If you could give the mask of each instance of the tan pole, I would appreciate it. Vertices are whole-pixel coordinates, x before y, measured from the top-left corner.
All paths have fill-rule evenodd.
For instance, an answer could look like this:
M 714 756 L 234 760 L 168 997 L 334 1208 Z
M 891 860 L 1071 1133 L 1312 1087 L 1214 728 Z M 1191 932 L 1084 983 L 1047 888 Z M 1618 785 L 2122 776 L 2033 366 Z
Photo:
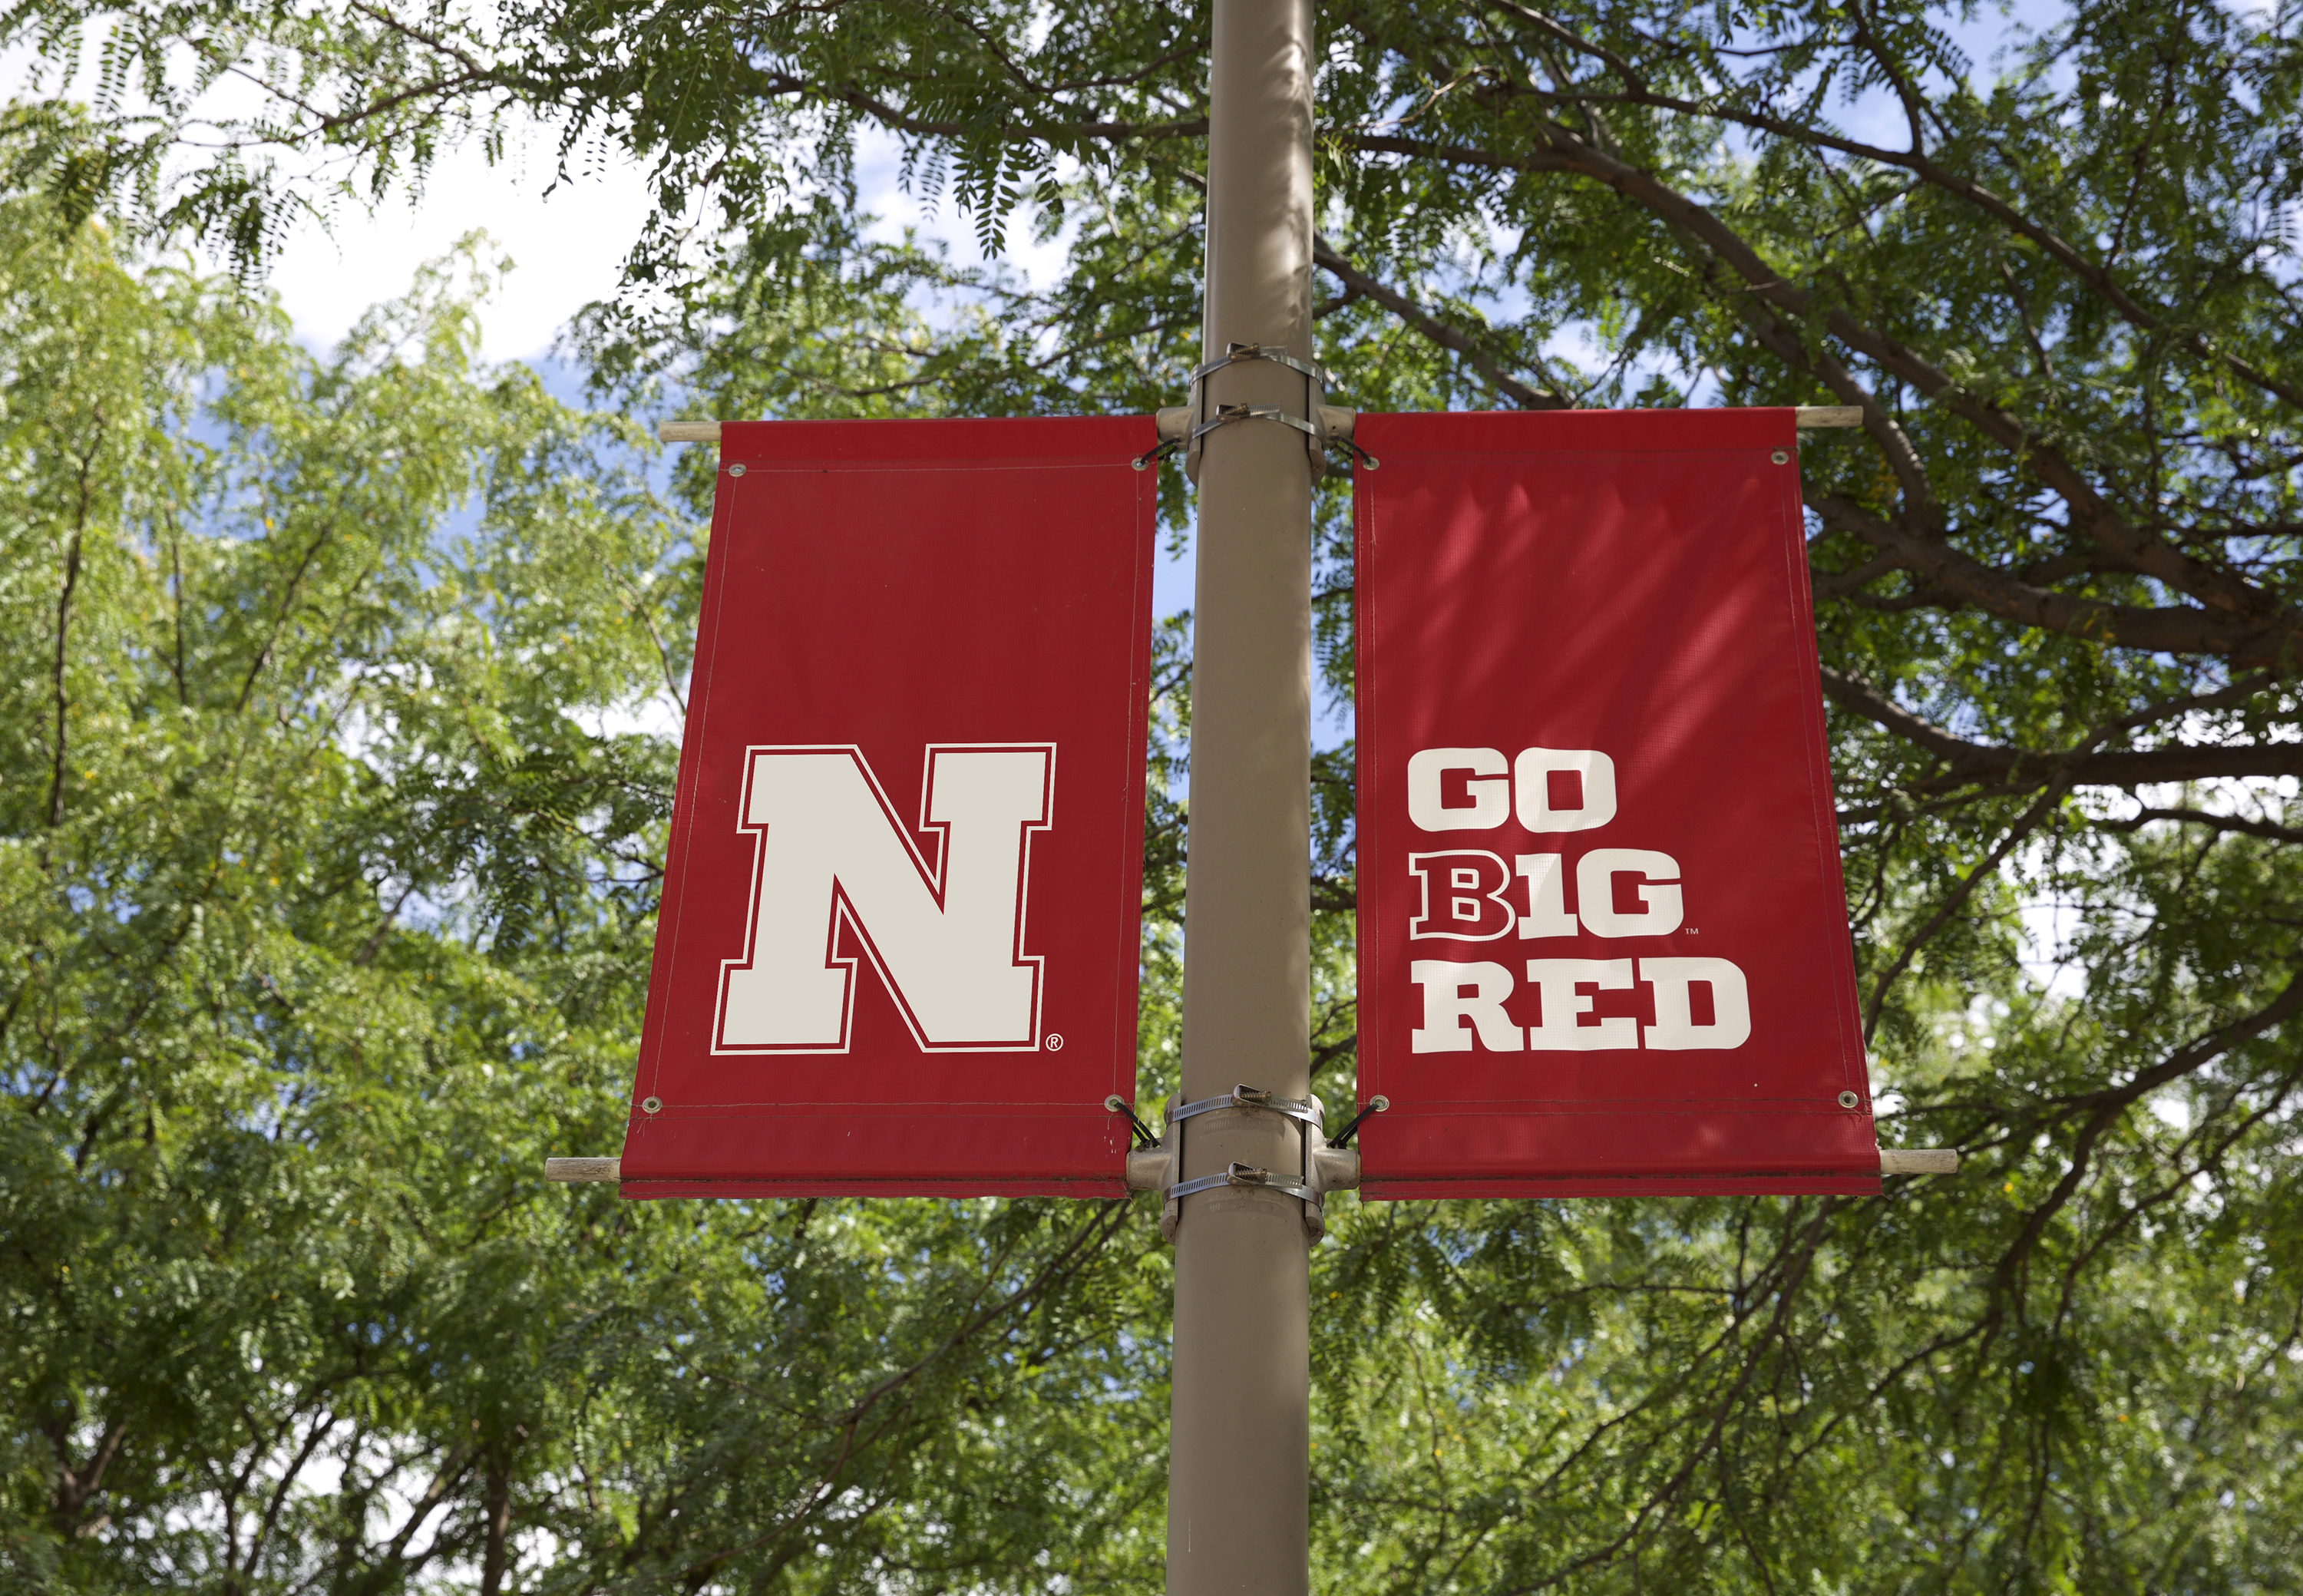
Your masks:
M 1183 1092 L 1190 1101 L 1220 1095 L 1243 1084 L 1295 1099 L 1309 1094 L 1310 483 L 1304 435 L 1270 420 L 1245 420 L 1208 434 L 1200 464 L 1185 972 Z M 1273 1192 L 1224 1186 L 1183 1198 L 1177 1232 L 1167 1590 L 1170 1596 L 1308 1596 L 1309 1247 L 1299 1200 Z M 1273 346 L 1311 359 L 1312 37 L 1312 0 L 1214 0 L 1211 74 L 1204 335 L 1207 359 L 1238 343 Z M 1270 1112 L 1227 1109 L 1183 1121 L 1184 1178 L 1219 1172 L 1231 1161 L 1295 1174 L 1301 1156 L 1293 1122 Z M 1303 416 L 1306 379 L 1274 361 L 1242 361 L 1209 376 L 1204 414 L 1222 404 L 1272 404 Z

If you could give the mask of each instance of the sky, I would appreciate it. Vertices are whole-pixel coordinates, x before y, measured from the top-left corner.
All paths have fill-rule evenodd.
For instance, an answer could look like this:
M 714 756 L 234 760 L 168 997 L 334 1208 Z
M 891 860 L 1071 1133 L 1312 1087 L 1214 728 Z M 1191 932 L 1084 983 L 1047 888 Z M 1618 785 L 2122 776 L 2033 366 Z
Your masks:
M 446 253 L 464 234 L 485 230 L 517 268 L 483 313 L 484 354 L 489 360 L 538 359 L 547 354 L 557 333 L 585 304 L 614 295 L 625 254 L 651 208 L 646 174 L 635 164 L 614 164 L 572 177 L 551 193 L 552 146 L 539 136 L 529 149 L 492 167 L 476 145 L 455 149 L 440 159 L 418 201 L 393 197 L 370 214 L 349 207 L 333 219 L 332 231 L 308 221 L 292 233 L 267 274 L 303 342 L 318 349 L 333 345 L 370 306 L 406 291 L 418 266 Z
M 504 291 L 484 310 L 485 355 L 493 360 L 538 359 L 548 354 L 556 334 L 584 305 L 613 295 L 625 256 L 649 214 L 649 182 L 645 167 L 630 160 L 601 161 L 553 184 L 553 148 L 550 130 L 533 128 L 493 166 L 475 144 L 443 156 L 416 203 L 396 196 L 369 213 L 349 207 L 327 229 L 308 223 L 295 232 L 267 274 L 301 336 L 317 347 L 335 342 L 368 306 L 404 291 L 419 265 L 441 256 L 468 232 L 484 229 L 516 266 Z M 924 207 L 899 186 L 900 149 L 884 135 L 860 139 L 861 208 L 883 219 L 873 232 L 893 238 L 907 224 L 946 242 L 954 259 L 966 265 L 982 259 L 969 219 Z M 1020 224 L 1012 230 L 1006 263 L 1039 283 L 1050 281 L 1061 264 L 1061 245 L 1033 245 Z
M 418 266 L 446 255 L 467 233 L 484 230 L 516 266 L 503 291 L 483 310 L 484 355 L 493 361 L 547 358 L 557 334 L 583 306 L 615 293 L 624 258 L 649 214 L 649 180 L 642 164 L 607 151 L 556 182 L 554 130 L 532 123 L 514 129 L 503 159 L 492 165 L 477 142 L 443 151 L 417 196 L 398 192 L 370 211 L 346 202 L 325 223 L 309 217 L 296 224 L 266 274 L 303 341 L 317 350 L 334 345 L 369 307 L 406 291 Z M 898 184 L 901 151 L 890 138 L 868 135 L 858 142 L 862 209 L 883 218 L 875 232 L 893 238 L 907 224 L 947 242 L 956 261 L 973 264 L 982 258 L 969 219 L 921 206 Z M 1005 263 L 1037 282 L 1048 282 L 1061 265 L 1061 245 L 1033 245 L 1020 226 L 1012 230 Z M 32 90 L 34 53 L 21 46 L 0 51 L 0 100 Z M 83 70 L 71 89 L 81 99 L 92 90 L 92 71 Z

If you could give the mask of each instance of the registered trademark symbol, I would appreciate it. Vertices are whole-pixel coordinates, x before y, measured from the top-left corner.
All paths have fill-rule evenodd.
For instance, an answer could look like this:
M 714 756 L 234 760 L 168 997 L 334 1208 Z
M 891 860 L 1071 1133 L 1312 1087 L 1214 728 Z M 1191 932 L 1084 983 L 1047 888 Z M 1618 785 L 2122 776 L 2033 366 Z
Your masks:
M 1059 1034 L 1050 1033 L 1045 1038 L 1044 1045 L 1047 1051 L 1060 1051 L 1063 1045 L 1063 1039 Z

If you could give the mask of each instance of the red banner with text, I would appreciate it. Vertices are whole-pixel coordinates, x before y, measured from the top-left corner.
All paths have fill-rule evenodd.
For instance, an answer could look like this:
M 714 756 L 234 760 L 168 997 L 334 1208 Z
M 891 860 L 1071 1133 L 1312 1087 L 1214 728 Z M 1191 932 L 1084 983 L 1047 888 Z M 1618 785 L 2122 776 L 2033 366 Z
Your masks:
M 1360 1133 L 1369 1197 L 1877 1191 L 1878 1170 L 1838 851 L 1803 543 L 1793 411 L 1788 410 L 1360 416 L 1355 441 L 1379 461 L 1355 477 L 1361 1097 L 1390 1100 Z
M 1155 472 L 1130 466 L 1156 440 L 1149 418 L 960 421 L 730 423 L 725 428 L 649 999 L 620 1171 L 628 1196 L 873 1194 L 1120 1195 L 1127 1132 L 1106 1096 L 1133 1101 Z

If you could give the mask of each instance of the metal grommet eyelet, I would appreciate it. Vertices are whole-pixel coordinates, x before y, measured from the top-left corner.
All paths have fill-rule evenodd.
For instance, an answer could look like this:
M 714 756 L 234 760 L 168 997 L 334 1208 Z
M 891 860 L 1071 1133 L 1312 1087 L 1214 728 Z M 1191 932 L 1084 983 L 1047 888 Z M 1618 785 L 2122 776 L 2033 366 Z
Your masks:
M 1860 1100 L 1856 1093 L 1851 1090 L 1843 1092 L 1838 1094 L 1837 1102 L 1843 1109 L 1853 1110 L 1858 1107 Z
M 1790 454 L 1787 450 L 1779 448 L 1773 451 L 1771 456 L 1772 462 L 1777 465 L 1784 465 L 1789 463 Z
M 739 477 L 746 474 L 746 466 L 741 463 L 731 464 L 728 469 L 730 476 Z M 1779 464 L 1781 457 L 1779 453 L 1778 460 Z
M 658 1097 L 651 1095 L 643 1100 L 640 1106 L 644 1113 L 653 1116 L 660 1112 L 663 1106 L 662 1100 Z

